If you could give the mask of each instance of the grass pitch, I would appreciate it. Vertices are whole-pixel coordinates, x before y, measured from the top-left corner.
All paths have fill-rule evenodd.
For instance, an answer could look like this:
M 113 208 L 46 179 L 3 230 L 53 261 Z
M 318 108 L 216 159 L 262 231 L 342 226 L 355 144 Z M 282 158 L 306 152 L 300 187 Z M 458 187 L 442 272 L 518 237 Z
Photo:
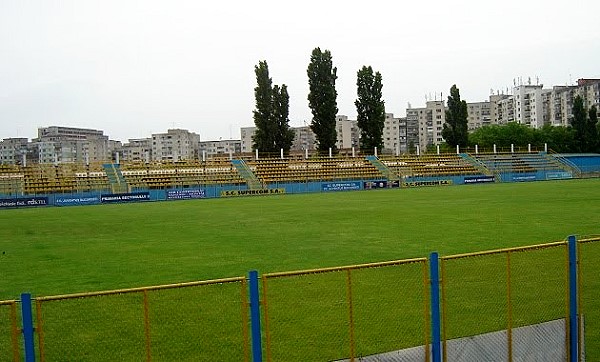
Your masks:
M 0 211 L 0 300 L 17 298 L 22 291 L 38 296 L 127 288 L 246 275 L 251 268 L 263 273 L 327 267 L 428 256 L 432 250 L 447 255 L 535 244 L 564 239 L 568 234 L 597 235 L 600 206 L 600 179 L 566 181 L 295 195 L 56 208 L 4 210 Z M 239 285 L 224 289 L 219 284 L 213 292 L 205 287 L 150 293 L 153 358 L 203 360 L 224 353 L 233 353 L 227 360 L 239 360 L 243 343 L 239 326 L 247 319 L 240 311 Z M 270 313 L 273 318 L 274 359 L 289 360 L 298 352 L 298 360 L 340 359 L 348 356 L 345 327 L 344 274 L 327 272 L 302 281 L 286 278 L 270 289 Z M 67 355 L 80 360 L 118 359 L 131 360 L 143 359 L 141 293 L 44 303 L 45 356 L 51 359 Z M 357 354 L 368 354 L 422 344 L 426 333 L 423 309 L 427 299 L 418 265 L 412 267 L 353 272 L 353 288 L 356 292 L 356 312 Z M 502 290 L 503 262 L 487 258 L 458 264 L 454 269 L 456 283 L 448 293 L 450 313 L 449 338 L 503 329 L 506 321 L 495 318 L 484 323 L 479 316 L 504 313 Z M 525 252 L 520 263 L 517 255 L 512 261 L 519 271 L 514 277 L 515 326 L 564 317 L 565 269 L 546 262 L 565 259 L 543 253 L 538 257 Z M 587 352 L 591 359 L 600 356 L 597 295 L 600 280 L 596 276 L 599 249 L 597 244 L 588 246 L 583 277 L 588 288 L 583 291 L 583 310 L 586 315 Z M 0 352 L 8 354 L 8 343 L 0 343 Z M 202 344 L 189 343 L 189 335 L 195 335 Z M 405 289 L 398 294 L 391 284 Z M 0 335 L 7 336 L 9 331 L 0 328 Z M 109 334 L 119 338 L 106 339 Z
M 0 300 L 17 298 L 21 292 L 30 292 L 36 296 L 125 288 L 246 275 L 249 270 L 255 269 L 262 273 L 326 267 L 428 256 L 433 250 L 445 255 L 535 244 L 564 239 L 569 234 L 589 235 L 599 233 L 600 209 L 600 179 L 462 186 L 274 196 L 56 208 L 1 210 L 0 216 Z

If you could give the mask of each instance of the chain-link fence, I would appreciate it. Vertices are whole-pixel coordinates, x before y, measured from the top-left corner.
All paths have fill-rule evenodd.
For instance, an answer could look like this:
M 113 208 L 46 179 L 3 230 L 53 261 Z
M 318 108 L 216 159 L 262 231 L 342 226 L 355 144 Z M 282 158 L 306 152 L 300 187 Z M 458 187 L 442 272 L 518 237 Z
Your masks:
M 410 347 L 428 346 L 429 324 L 428 273 L 426 259 L 409 260 L 348 267 L 263 275 L 263 306 L 266 341 L 266 361 L 313 361 L 349 359 L 396 351 Z M 396 361 L 416 361 L 415 356 L 420 356 L 424 362 L 428 357 L 428 348 L 423 347 L 407 357 L 397 356 Z
M 20 361 L 20 340 L 17 322 L 17 305 L 16 301 L 13 300 L 9 301 L 0 302 L 0 362 L 14 361 L 15 362 Z
M 248 339 L 246 283 L 244 278 L 229 279 L 100 293 L 38 298 L 36 302 L 39 361 L 69 360 L 86 361 L 111 360 L 197 361 L 201 360 L 222 361 L 249 361 Z
M 568 318 L 568 254 L 567 243 L 561 242 L 530 247 L 445 257 L 441 259 L 442 297 L 442 325 L 443 359 L 447 361 L 477 360 L 482 361 L 520 360 L 528 357 L 528 349 L 535 350 L 534 342 L 542 346 L 559 344 L 556 350 L 548 351 L 548 356 L 560 356 L 564 359 L 567 344 L 565 322 Z M 556 334 L 554 324 L 537 328 L 520 328 L 550 321 L 559 321 L 563 326 Z
M 600 237 L 595 238 L 581 239 L 578 244 L 579 250 L 579 309 L 583 324 L 580 335 L 579 348 L 581 352 L 581 360 L 592 361 L 600 361 L 600 279 L 599 275 L 600 267 Z
M 468 361 L 575 360 L 575 330 L 576 312 L 580 317 L 579 361 L 600 361 L 600 276 L 600 238 L 581 239 L 576 243 L 573 237 L 568 241 L 518 248 L 442 257 L 440 263 L 441 280 L 438 286 L 437 253 L 432 254 L 431 264 L 427 258 L 303 271 L 266 274 L 262 276 L 262 293 L 259 298 L 258 287 L 249 288 L 245 277 L 103 292 L 34 298 L 35 308 L 31 307 L 29 294 L 22 295 L 22 317 L 15 301 L 0 302 L 0 362 L 20 361 L 23 356 L 35 355 L 39 361 L 73 360 L 80 361 L 114 360 L 195 361 L 250 361 L 249 323 L 252 327 L 254 361 L 263 360 L 254 353 L 262 351 L 266 361 L 422 361 L 437 360 L 441 340 L 443 361 Z M 576 264 L 579 283 L 578 295 L 574 294 Z M 262 305 L 262 312 L 253 309 L 253 319 L 249 319 L 250 302 L 253 308 Z M 257 272 L 253 271 L 249 280 L 256 286 Z M 257 324 L 261 312 L 263 322 L 262 331 Z M 28 316 L 34 311 L 34 325 Z

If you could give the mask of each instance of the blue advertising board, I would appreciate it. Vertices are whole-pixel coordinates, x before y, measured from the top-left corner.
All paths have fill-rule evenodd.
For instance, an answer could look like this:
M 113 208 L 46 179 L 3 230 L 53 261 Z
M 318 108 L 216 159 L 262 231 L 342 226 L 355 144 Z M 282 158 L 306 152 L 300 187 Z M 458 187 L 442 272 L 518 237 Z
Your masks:
M 205 198 L 206 194 L 205 190 L 201 189 L 186 189 L 182 190 L 167 190 L 166 195 L 166 200 L 179 200 L 196 199 Z
M 389 181 L 383 180 L 381 181 L 365 181 L 363 184 L 363 188 L 366 190 L 372 189 L 393 188 L 399 188 L 400 186 L 400 181 L 398 180 L 393 180 Z
M 150 201 L 150 196 L 149 192 L 138 192 L 134 193 L 114 194 L 109 194 L 101 195 L 101 203 L 118 203 L 129 202 L 146 201 Z
M 551 180 L 554 179 L 567 179 L 572 178 L 572 176 L 571 172 L 560 172 L 556 171 L 558 172 L 548 172 L 547 175 L 547 179 Z
M 18 198 L 0 199 L 0 208 L 7 208 L 28 207 L 33 207 L 48 206 L 48 197 L 27 197 L 25 198 Z
M 470 176 L 464 177 L 464 183 L 467 184 L 484 183 L 495 182 L 495 176 L 488 176 L 482 175 L 480 176 Z
M 537 179 L 537 178 L 535 174 L 531 174 L 517 175 L 513 174 L 512 179 L 513 182 L 517 182 L 536 181 Z
M 56 196 L 54 203 L 55 206 L 66 206 L 87 205 L 100 204 L 100 197 L 98 196 Z
M 333 191 L 343 191 L 360 190 L 361 188 L 361 183 L 359 182 L 333 182 L 329 183 L 324 183 L 320 186 L 322 186 L 322 191 L 326 192 Z

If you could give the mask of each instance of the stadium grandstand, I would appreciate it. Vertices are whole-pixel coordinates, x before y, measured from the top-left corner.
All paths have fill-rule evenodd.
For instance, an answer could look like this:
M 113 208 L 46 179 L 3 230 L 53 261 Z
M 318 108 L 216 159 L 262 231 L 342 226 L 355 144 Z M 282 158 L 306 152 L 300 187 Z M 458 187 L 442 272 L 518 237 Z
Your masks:
M 385 182 L 386 187 L 401 186 L 402 182 L 431 182 L 449 180 L 438 184 L 462 184 L 481 179 L 487 182 L 505 182 L 559 179 L 597 175 L 600 168 L 600 155 L 561 155 L 542 152 L 479 153 L 363 156 L 339 155 L 330 157 L 297 155 L 275 158 L 234 157 L 162 162 L 149 162 L 97 163 L 83 164 L 71 163 L 12 165 L 0 164 L 0 194 L 9 197 L 33 195 L 101 193 L 115 194 L 142 191 L 214 187 L 218 190 L 213 193 L 216 198 L 222 188 L 234 188 L 238 190 L 262 190 L 301 183 L 352 182 L 362 185 L 374 181 Z M 318 185 L 303 192 L 320 190 Z
M 476 175 L 486 173 L 487 170 L 483 170 L 479 169 L 462 156 L 453 154 L 436 155 L 411 156 L 405 155 L 393 157 L 381 157 L 381 162 L 390 169 L 399 177 L 439 176 L 445 176 Z
M 267 185 L 271 183 L 292 182 L 323 181 L 362 180 L 378 180 L 385 177 L 371 162 L 364 158 L 338 157 L 331 158 L 299 159 L 262 159 L 245 162 L 251 170 L 263 184 Z

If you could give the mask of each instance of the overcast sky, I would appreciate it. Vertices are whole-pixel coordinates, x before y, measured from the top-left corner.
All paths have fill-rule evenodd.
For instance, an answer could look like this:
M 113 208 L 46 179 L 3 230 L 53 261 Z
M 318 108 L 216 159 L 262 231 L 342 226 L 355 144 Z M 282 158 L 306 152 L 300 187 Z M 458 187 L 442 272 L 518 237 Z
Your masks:
M 393 1 L 313 0 L 291 1 L 111 0 L 85 1 L 0 0 L 0 138 L 37 136 L 37 127 L 56 125 L 101 129 L 112 139 L 124 141 L 166 131 L 170 128 L 183 128 L 200 134 L 202 140 L 240 138 L 239 127 L 253 126 L 255 76 L 253 67 L 261 60 L 267 60 L 274 84 L 287 84 L 290 97 L 290 124 L 297 127 L 312 119 L 307 100 L 308 84 L 306 72 L 312 48 L 330 49 L 338 73 L 337 88 L 339 113 L 355 119 L 356 73 L 363 65 L 370 65 L 382 74 L 386 111 L 404 117 L 408 102 L 414 107 L 423 107 L 427 96 L 446 99 L 450 87 L 456 83 L 463 99 L 471 102 L 488 100 L 491 89 L 506 91 L 516 77 L 542 83 L 546 86 L 572 84 L 579 78 L 600 78 L 600 0 L 545 1 L 515 0 Z

